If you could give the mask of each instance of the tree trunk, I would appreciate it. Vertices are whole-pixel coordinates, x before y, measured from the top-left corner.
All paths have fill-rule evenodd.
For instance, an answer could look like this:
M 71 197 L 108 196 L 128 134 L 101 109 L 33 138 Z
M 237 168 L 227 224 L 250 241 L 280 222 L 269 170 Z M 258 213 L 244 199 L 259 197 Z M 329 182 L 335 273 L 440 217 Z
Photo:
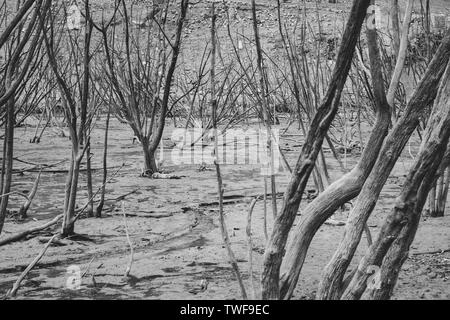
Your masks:
M 448 194 L 450 178 L 450 168 L 444 168 L 439 172 L 439 176 L 437 184 L 433 185 L 432 190 L 429 195 L 429 200 L 430 206 L 429 208 L 431 217 L 443 217 L 445 213 L 445 208 Z
M 96 209 L 96 218 L 101 218 L 102 214 L 102 212 L 105 200 L 106 187 L 107 173 L 108 173 L 107 166 L 108 143 L 108 141 L 111 111 L 109 106 L 108 108 L 108 112 L 106 121 L 106 125 L 104 141 L 103 163 L 103 172 L 102 187 L 101 192 L 100 201 Z
M 387 299 L 391 296 L 400 270 L 408 255 L 409 248 L 415 236 L 420 219 L 421 213 L 438 168 L 442 164 L 443 168 L 447 167 L 450 159 L 449 149 L 444 157 L 450 135 L 450 64 L 448 64 L 447 70 L 442 82 L 439 94 L 428 123 L 426 135 L 422 143 L 417 159 L 410 172 L 393 209 L 387 218 L 375 242 L 366 255 L 361 261 L 355 275 L 343 296 L 344 299 L 359 299 L 366 289 L 368 276 L 367 269 L 371 266 L 380 266 L 381 276 L 379 286 L 371 287 L 368 296 L 372 299 Z
M 150 174 L 150 175 L 159 171 L 156 163 L 155 153 L 152 151 L 146 138 L 142 138 L 142 145 L 144 156 L 145 173 Z
M 81 159 L 74 153 L 68 179 L 66 186 L 66 199 L 64 215 L 62 227 L 62 237 L 68 237 L 74 234 L 74 222 L 73 220 L 75 216 L 76 204 L 77 191 L 80 169 Z
M 446 207 L 447 199 L 449 191 L 450 183 L 450 164 L 447 168 L 444 189 L 440 199 L 441 201 L 440 205 L 442 212 L 442 216 L 444 216 Z
M 400 32 L 399 13 L 399 9 L 398 0 L 391 0 L 391 17 L 392 29 L 391 27 L 392 36 L 393 40 L 392 45 L 394 53 L 393 57 L 396 62 L 399 54 L 400 42 Z
M 403 115 L 386 140 L 380 154 L 384 156 L 379 159 L 363 187 L 361 193 L 349 215 L 344 236 L 332 259 L 325 268 L 317 295 L 318 299 L 339 299 L 343 278 L 359 243 L 366 223 L 374 208 L 383 187 L 406 144 L 419 122 L 419 118 L 426 106 L 430 105 L 435 100 L 440 81 L 450 58 L 450 30 L 449 30 L 435 56 L 409 102 Z
M 144 155 L 147 168 L 152 171 L 157 172 L 157 168 L 155 158 L 155 154 L 163 135 L 168 108 L 169 100 L 172 88 L 172 83 L 178 60 L 181 47 L 183 28 L 189 6 L 189 0 L 181 0 L 180 9 L 180 14 L 177 23 L 175 38 L 172 47 L 172 57 L 166 76 L 164 85 L 162 101 L 161 100 L 160 117 L 155 132 L 152 134 L 151 139 L 149 142 L 148 154 L 144 149 Z
M 395 96 L 404 68 L 407 55 L 408 44 L 410 25 L 412 14 L 414 0 L 408 0 L 403 23 L 402 27 L 402 31 L 399 50 L 397 53 L 397 59 L 388 91 L 387 96 L 387 100 L 391 108 L 392 114 L 395 120 L 397 119 L 397 115 L 395 103 Z
M 91 144 L 89 139 L 86 139 L 86 143 L 88 144 L 86 151 L 86 171 L 87 193 L 89 204 L 88 203 L 88 208 L 86 209 L 87 215 L 88 217 L 92 217 L 94 216 L 93 207 L 94 202 L 93 201 L 93 185 L 92 181 L 91 160 L 91 150 L 90 146 Z
M 15 114 L 15 98 L 13 95 L 8 101 L 6 106 L 7 112 L 6 116 L 7 116 L 4 141 L 5 147 L 4 168 L 4 172 L 1 173 L 4 175 L 2 180 L 3 184 L 1 189 L 3 194 L 8 194 L 11 190 L 13 163 L 14 132 Z M 0 199 L 0 234 L 1 234 L 6 216 L 7 212 L 7 208 L 9 200 L 9 196 L 6 195 Z
M 431 217 L 436 217 L 436 198 L 437 186 L 437 182 L 434 182 L 432 185 L 431 189 L 428 196 L 428 200 L 429 212 Z
M 380 54 L 378 46 L 376 29 L 367 29 L 367 35 L 372 78 L 377 115 L 377 119 L 374 126 L 368 142 L 369 147 L 365 148 L 360 160 L 353 170 L 332 184 L 312 202 L 305 208 L 300 222 L 296 228 L 294 233 L 295 235 L 291 244 L 287 249 L 284 264 L 286 270 L 283 275 L 281 281 L 281 293 L 283 298 L 288 299 L 291 297 L 296 285 L 311 242 L 316 233 L 326 220 L 332 216 L 337 209 L 358 195 L 365 181 L 369 175 L 376 161 L 390 125 L 390 109 L 386 99 Z
M 341 94 L 350 69 L 356 45 L 367 10 L 370 4 L 370 0 L 354 0 L 349 19 L 343 36 L 343 40 L 338 54 L 335 68 L 324 101 L 318 109 L 312 122 L 293 175 L 285 193 L 283 206 L 275 221 L 273 231 L 265 251 L 262 278 L 262 299 L 279 299 L 280 295 L 279 286 L 279 273 L 287 239 L 291 228 L 297 214 L 303 193 L 312 171 L 326 134 L 338 110 Z

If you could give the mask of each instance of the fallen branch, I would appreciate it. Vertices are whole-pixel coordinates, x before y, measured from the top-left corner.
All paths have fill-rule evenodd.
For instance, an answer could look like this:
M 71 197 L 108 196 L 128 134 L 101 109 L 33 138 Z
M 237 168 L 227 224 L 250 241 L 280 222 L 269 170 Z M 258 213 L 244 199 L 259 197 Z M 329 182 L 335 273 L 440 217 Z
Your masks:
M 62 247 L 62 246 L 66 246 L 72 243 L 66 242 L 60 239 L 54 239 L 52 243 L 52 245 Z M 52 237 L 41 237 L 37 239 L 39 242 L 44 244 L 48 242 L 51 238 Z
M 12 195 L 16 194 L 25 198 L 28 200 L 28 196 L 22 193 L 16 191 L 12 191 L 14 192 L 10 192 L 5 194 L 0 195 L 0 199 L 1 198 Z
M 113 199 L 107 199 L 104 201 L 116 201 L 114 202 L 122 201 L 127 197 L 133 194 L 134 194 L 140 190 L 141 189 L 136 189 L 132 191 L 118 197 Z
M 130 256 L 128 265 L 125 272 L 124 277 L 127 278 L 129 277 L 131 271 L 132 265 L 134 258 L 134 249 L 129 235 L 127 223 L 125 210 L 124 206 L 124 202 L 122 202 L 122 210 L 124 221 L 124 225 L 127 239 L 130 249 Z
M 13 286 L 13 287 L 9 293 L 7 293 L 7 297 L 15 297 L 22 281 L 40 260 L 44 255 L 51 244 L 56 237 L 60 235 L 56 234 L 51 238 L 42 250 L 38 255 L 22 273 L 16 281 Z
M 26 169 L 20 170 L 22 169 L 15 170 L 14 169 L 13 174 L 16 174 L 28 172 L 40 172 L 57 174 L 58 173 L 67 173 L 70 171 L 66 169 L 44 170 L 38 168 L 40 167 L 33 167 L 35 168 Z M 103 168 L 91 168 L 90 171 L 93 172 L 103 170 Z M 85 168 L 80 168 L 80 173 L 87 172 L 87 169 Z M 115 166 L 113 167 L 106 168 L 109 170 L 119 168 L 119 166 Z M 120 166 L 121 169 L 124 166 Z
M 44 164 L 42 165 L 38 164 L 34 164 L 33 163 L 34 167 L 27 169 L 15 169 L 13 170 L 13 174 L 22 174 L 26 172 L 52 172 L 54 171 L 44 170 L 42 169 L 47 168 L 51 168 L 61 164 L 65 162 L 67 162 L 67 160 L 63 160 L 59 162 L 56 162 L 58 163 L 48 165 Z M 66 172 L 67 172 L 67 170 L 63 171 Z M 20 161 L 23 162 L 25 161 Z
M 176 176 L 178 175 L 169 174 L 155 173 L 152 175 L 152 179 L 170 180 L 178 180 L 182 178 L 181 176 Z
M 63 216 L 64 215 L 59 215 L 51 221 L 41 226 L 19 233 L 7 238 L 0 240 L 0 246 L 2 246 L 10 243 L 19 241 L 20 240 L 33 233 L 41 231 L 46 229 L 58 223 Z M 78 211 L 77 215 L 73 218 L 74 222 L 81 216 L 88 206 L 90 202 L 100 191 L 102 187 L 102 185 L 87 203 L 85 206 Z M 122 165 L 110 178 L 105 184 L 109 183 L 118 173 L 125 165 Z
M 248 198 L 261 197 L 257 195 L 246 196 L 242 195 L 229 195 L 223 197 L 223 204 L 226 205 L 236 204 L 239 203 L 246 202 L 250 199 Z M 203 207 L 218 206 L 218 201 L 214 201 L 212 202 L 203 202 L 198 204 L 199 207 Z M 276 198 L 281 197 L 285 194 L 282 192 L 276 192 Z M 268 198 L 272 198 L 272 193 L 266 193 L 266 197 Z
M 88 266 L 87 266 L 85 271 L 84 272 L 81 276 L 82 279 L 85 275 L 86 277 L 87 272 L 88 272 L 90 267 L 92 263 L 96 257 L 97 256 L 93 256 L 89 263 L 88 262 Z
M 445 253 L 450 252 L 450 248 L 448 249 L 444 249 L 425 252 L 422 252 L 412 253 L 411 256 L 425 255 L 430 254 L 441 254 Z
M 126 217 L 130 217 L 149 218 L 158 219 L 171 217 L 175 214 L 173 212 L 163 213 L 150 212 L 146 213 L 142 211 L 139 211 L 143 213 L 136 212 L 138 213 L 126 213 Z M 123 215 L 120 213 L 109 213 L 107 215 L 112 216 L 119 215 Z
M 42 231 L 58 223 L 60 219 L 62 219 L 63 215 L 59 215 L 49 222 L 41 226 L 36 227 L 19 233 L 1 240 L 0 241 L 0 246 L 2 246 L 10 243 L 19 241 L 31 234 L 41 231 Z
M 22 219 L 26 218 L 27 214 L 27 212 L 36 194 L 40 180 L 41 175 L 42 171 L 40 171 L 36 179 L 32 189 L 29 194 L 26 201 L 25 202 L 21 207 L 19 211 L 19 217 Z

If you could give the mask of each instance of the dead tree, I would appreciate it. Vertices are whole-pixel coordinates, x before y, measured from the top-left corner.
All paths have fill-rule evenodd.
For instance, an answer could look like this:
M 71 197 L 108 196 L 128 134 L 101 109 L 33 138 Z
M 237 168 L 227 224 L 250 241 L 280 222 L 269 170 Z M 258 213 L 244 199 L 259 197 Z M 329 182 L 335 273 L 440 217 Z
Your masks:
M 272 206 L 272 212 L 275 219 L 277 215 L 276 181 L 274 163 L 274 149 L 272 136 L 270 115 L 268 98 L 267 75 L 265 69 L 265 65 L 263 57 L 263 52 L 260 39 L 256 9 L 256 4 L 255 0 L 251 0 L 252 9 L 253 29 L 254 33 L 257 58 L 257 66 L 259 81 L 259 90 L 261 93 L 261 102 L 262 112 L 267 133 L 267 143 L 268 165 L 269 169 L 266 175 L 270 175 L 271 184 Z
M 349 215 L 344 236 L 332 259 L 325 268 L 317 296 L 320 299 L 338 299 L 341 295 L 343 278 L 359 243 L 366 223 L 375 206 L 382 189 L 388 178 L 391 171 L 412 134 L 418 125 L 420 115 L 426 110 L 424 107 L 431 105 L 435 99 L 441 79 L 450 57 L 450 29 L 430 64 L 423 78 L 414 92 L 402 116 L 386 139 L 379 157 L 372 171 L 367 179 L 355 204 Z
M 341 95 L 351 64 L 355 49 L 370 1 L 354 1 L 343 37 L 332 78 L 326 95 L 313 120 L 290 182 L 285 193 L 283 206 L 274 223 L 274 228 L 265 252 L 262 279 L 263 290 L 262 295 L 263 299 L 278 299 L 280 296 L 279 283 L 280 269 L 288 236 L 298 211 L 302 196 L 329 127 L 337 112 Z
M 343 205 L 358 195 L 365 181 L 369 175 L 377 159 L 385 137 L 388 133 L 390 122 L 390 108 L 387 102 L 384 86 L 384 77 L 382 73 L 381 60 L 378 45 L 378 38 L 376 29 L 368 28 L 366 32 L 369 52 L 371 76 L 377 117 L 367 144 L 369 147 L 365 148 L 358 163 L 354 169 L 336 181 L 327 188 L 302 211 L 302 217 L 294 232 L 292 243 L 287 248 L 283 263 L 283 272 L 281 280 L 281 296 L 286 299 L 291 297 L 296 285 L 311 242 L 320 227 Z
M 394 45 L 395 53 L 397 58 L 395 66 L 388 91 L 387 96 L 387 100 L 391 108 L 392 113 L 395 120 L 397 119 L 397 114 L 395 104 L 395 94 L 397 90 L 405 65 L 406 58 L 407 54 L 410 25 L 413 10 L 414 0 L 408 0 L 407 6 L 405 10 L 405 14 L 402 27 L 400 40 L 398 50 L 397 49 L 397 41 L 398 39 L 394 36 Z M 393 3 L 393 8 L 398 7 L 398 4 Z M 394 35 L 396 35 L 398 34 L 398 30 L 394 30 Z M 396 27 L 395 16 L 393 25 Z M 393 16 L 395 13 L 395 9 L 394 11 Z
M 224 245 L 225 245 L 229 259 L 229 261 L 236 276 L 241 290 L 242 298 L 246 301 L 247 295 L 245 287 L 243 283 L 242 277 L 238 267 L 237 261 L 233 252 L 225 220 L 223 201 L 224 189 L 219 160 L 218 134 L 217 119 L 217 109 L 216 82 L 216 20 L 217 18 L 215 10 L 215 3 L 212 1 L 211 8 L 211 40 L 212 44 L 211 63 L 211 74 L 210 78 L 211 90 L 211 107 L 214 137 L 214 163 L 216 170 L 218 188 L 219 206 L 219 217 L 220 227 Z
M 14 132 L 14 128 L 16 124 L 16 102 L 26 83 L 29 79 L 30 72 L 37 66 L 33 63 L 39 59 L 39 53 L 42 42 L 42 34 L 40 30 L 42 26 L 42 22 L 40 23 L 39 16 L 45 16 L 51 3 L 50 0 L 41 0 L 35 1 L 17 2 L 17 13 L 13 20 L 7 25 L 5 30 L 0 36 L 0 48 L 9 42 L 10 48 L 10 53 L 4 66 L 4 80 L 1 84 L 2 88 L 0 95 L 0 107 L 6 106 L 6 112 L 5 131 L 0 182 L 0 194 L 9 194 L 11 189 L 13 164 Z M 1 197 L 0 208 L 0 233 L 2 231 L 7 210 L 9 196 Z M 29 22 L 25 23 L 25 18 L 29 18 Z M 31 12 L 30 9 L 34 4 L 34 8 Z
M 117 118 L 121 121 L 128 124 L 142 145 L 144 156 L 145 173 L 154 173 L 158 171 L 155 155 L 161 140 L 169 107 L 173 80 L 181 47 L 183 27 L 188 9 L 189 0 L 182 0 L 175 32 L 174 39 L 169 38 L 167 23 L 168 2 L 164 10 L 159 11 L 152 20 L 150 26 L 146 27 L 145 31 L 132 32 L 129 14 L 126 1 L 122 1 L 122 11 L 125 35 L 123 39 L 124 43 L 119 43 L 113 38 L 116 33 L 115 28 L 101 28 L 106 64 L 106 87 L 111 87 L 113 91 L 113 97 L 111 101 Z
M 355 275 L 343 294 L 342 299 L 359 299 L 367 289 L 368 278 L 369 274 L 367 270 L 369 266 L 376 266 L 380 268 L 379 282 L 378 286 L 370 288 L 367 293 L 367 299 L 389 299 L 392 295 L 401 268 L 408 255 L 410 246 L 414 239 L 426 199 L 439 167 L 444 168 L 448 167 L 450 150 L 445 155 L 450 135 L 450 63 L 447 63 L 446 71 L 442 79 L 439 91 L 428 123 L 426 132 L 419 152 L 394 206 L 383 225 L 374 244 L 360 262 Z
M 92 56 L 90 49 L 93 29 L 93 24 L 90 13 L 89 1 L 85 1 L 84 11 L 86 22 L 82 38 L 76 31 L 57 29 L 56 16 L 65 7 L 60 7 L 51 13 L 48 23 L 49 27 L 44 29 L 44 38 L 47 51 L 47 55 L 51 68 L 56 79 L 61 96 L 64 109 L 68 122 L 71 144 L 71 159 L 65 189 L 63 226 L 61 232 L 63 237 L 74 235 L 74 228 L 77 193 L 79 181 L 81 163 L 89 145 L 89 137 L 85 136 L 94 113 L 89 107 L 89 99 L 90 78 L 89 73 Z M 78 68 L 82 64 L 82 71 Z
M 320 43 L 317 43 L 316 56 L 309 58 L 305 48 L 307 45 L 308 35 L 315 39 L 315 34 L 306 32 L 308 24 L 305 5 L 303 2 L 304 7 L 302 19 L 295 23 L 301 23 L 300 44 L 297 44 L 295 39 L 298 37 L 295 33 L 291 36 L 292 30 L 287 31 L 287 27 L 283 22 L 281 12 L 282 7 L 280 0 L 277 0 L 278 29 L 282 41 L 289 72 L 283 71 L 281 74 L 290 91 L 293 98 L 291 103 L 294 103 L 301 131 L 306 136 L 311 121 L 322 99 L 322 92 L 327 86 L 327 80 L 332 71 L 326 64 L 321 57 Z M 318 192 L 323 192 L 325 187 L 329 185 L 329 177 L 325 157 L 322 149 L 319 154 L 319 161 L 316 161 L 312 176 Z M 331 150 L 335 150 L 328 132 L 325 138 Z M 345 169 L 335 151 L 333 151 L 333 154 L 343 170 Z M 274 61 L 274 67 L 279 68 L 278 61 Z M 302 49 L 300 53 L 296 49 L 299 45 Z M 318 19 L 319 27 L 320 28 L 320 19 Z M 314 64 L 314 68 L 309 66 Z M 318 9 L 316 8 L 318 16 Z

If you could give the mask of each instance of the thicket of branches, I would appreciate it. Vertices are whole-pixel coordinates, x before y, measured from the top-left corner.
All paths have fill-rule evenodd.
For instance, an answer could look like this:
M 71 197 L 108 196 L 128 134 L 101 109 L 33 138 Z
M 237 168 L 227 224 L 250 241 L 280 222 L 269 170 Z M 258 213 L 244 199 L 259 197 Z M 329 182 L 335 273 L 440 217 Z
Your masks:
M 183 36 L 189 13 L 189 0 L 156 2 L 146 13 L 136 13 L 132 1 L 115 0 L 112 14 L 93 17 L 90 0 L 84 0 L 80 6 L 82 21 L 80 28 L 68 29 L 66 24 L 67 8 L 63 3 L 46 0 L 19 0 L 12 14 L 6 0 L 1 4 L 0 65 L 0 119 L 3 143 L 0 184 L 0 233 L 3 228 L 12 195 L 25 198 L 19 215 L 24 219 L 40 182 L 40 173 L 29 196 L 12 190 L 15 130 L 28 118 L 35 117 L 38 122 L 32 143 L 40 143 L 44 132 L 49 126 L 59 126 L 70 138 L 71 146 L 63 209 L 60 216 L 43 226 L 2 240 L 1 245 L 20 240 L 30 234 L 62 222 L 60 237 L 72 237 L 75 233 L 75 222 L 82 216 L 101 217 L 107 184 L 112 174 L 107 170 L 108 132 L 111 116 L 129 126 L 142 146 L 144 175 L 152 177 L 163 169 L 155 159 L 166 125 L 172 117 L 175 126 L 203 128 L 205 137 L 212 128 L 214 135 L 219 204 L 219 219 L 230 262 L 239 282 L 243 298 L 249 297 L 233 251 L 226 225 L 223 202 L 224 185 L 218 158 L 218 132 L 252 120 L 266 128 L 270 171 L 264 180 L 264 191 L 270 189 L 274 222 L 268 234 L 261 274 L 261 292 L 255 290 L 251 268 L 252 297 L 266 299 L 291 299 L 312 241 L 321 226 L 348 202 L 353 200 L 342 239 L 323 272 L 317 294 L 317 299 L 387 299 L 391 297 L 402 265 L 407 257 L 427 201 L 431 217 L 444 215 L 450 180 L 450 30 L 436 36 L 430 25 L 430 1 L 420 1 L 422 21 L 413 20 L 414 0 L 409 0 L 403 17 L 399 16 L 398 1 L 391 0 L 389 35 L 378 32 L 379 25 L 370 9 L 375 0 L 354 0 L 342 32 L 325 42 L 321 37 L 320 12 L 317 8 L 319 37 L 311 26 L 304 1 L 302 13 L 292 21 L 285 21 L 282 14 L 284 1 L 276 1 L 279 48 L 276 54 L 265 49 L 262 41 L 256 0 L 251 0 L 252 38 L 233 32 L 229 3 L 213 0 L 210 4 L 210 41 L 204 46 L 199 65 L 183 69 Z M 421 139 L 421 145 L 399 194 L 377 235 L 372 239 L 367 223 L 393 168 L 415 132 Z M 271 137 L 271 128 L 287 116 L 288 128 L 295 124 L 304 138 L 302 148 L 292 169 L 280 152 L 291 175 L 281 206 L 276 205 L 277 186 L 273 155 L 278 146 Z M 95 191 L 91 169 L 91 133 L 102 116 L 106 115 L 102 184 Z M 332 182 L 324 150 L 327 146 L 342 170 L 342 177 Z M 347 271 L 365 233 L 370 247 L 353 272 Z M 86 164 L 87 202 L 79 208 L 80 167 Z M 301 210 L 301 217 L 297 218 L 310 179 L 316 185 L 317 196 Z M 347 154 L 357 147 L 361 153 L 355 167 L 348 171 Z M 251 263 L 251 213 L 257 201 L 268 199 L 266 191 L 264 197 L 255 199 L 250 206 L 248 231 Z M 374 266 L 379 268 L 378 287 L 367 285 Z M 361 123 L 367 123 L 373 128 L 364 142 Z M 218 6 L 222 14 L 224 38 L 219 38 Z M 224 58 L 221 45 L 222 40 L 230 44 L 231 53 Z M 169 21 L 169 12 L 176 10 L 176 21 Z M 406 81 L 412 82 L 412 90 L 407 89 Z

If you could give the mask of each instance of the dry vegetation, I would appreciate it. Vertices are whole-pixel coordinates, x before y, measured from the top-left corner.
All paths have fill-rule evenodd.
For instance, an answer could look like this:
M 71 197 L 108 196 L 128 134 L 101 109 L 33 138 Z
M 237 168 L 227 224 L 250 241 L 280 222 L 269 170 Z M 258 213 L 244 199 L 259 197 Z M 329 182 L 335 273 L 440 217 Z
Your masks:
M 396 1 L 294 1 L 94 0 L 77 2 L 82 15 L 79 28 L 68 29 L 66 18 L 71 1 L 32 0 L 0 1 L 0 142 L 2 146 L 0 193 L 0 294 L 9 299 L 105 299 L 236 299 L 449 299 L 450 223 L 447 198 L 450 181 L 450 29 L 436 23 L 435 15 L 450 15 L 450 1 L 403 0 Z M 278 169 L 270 156 L 268 175 L 261 175 L 261 164 L 217 161 L 179 164 L 173 154 L 180 146 L 180 131 L 201 127 L 201 146 L 218 154 L 222 132 L 258 129 L 270 136 L 273 128 L 280 129 L 279 144 L 271 138 L 261 144 L 272 154 L 281 154 Z M 233 148 L 237 158 L 248 156 L 248 143 L 239 139 Z M 374 2 L 381 8 L 374 30 L 368 8 Z M 200 150 L 183 139 L 183 151 L 197 155 Z

